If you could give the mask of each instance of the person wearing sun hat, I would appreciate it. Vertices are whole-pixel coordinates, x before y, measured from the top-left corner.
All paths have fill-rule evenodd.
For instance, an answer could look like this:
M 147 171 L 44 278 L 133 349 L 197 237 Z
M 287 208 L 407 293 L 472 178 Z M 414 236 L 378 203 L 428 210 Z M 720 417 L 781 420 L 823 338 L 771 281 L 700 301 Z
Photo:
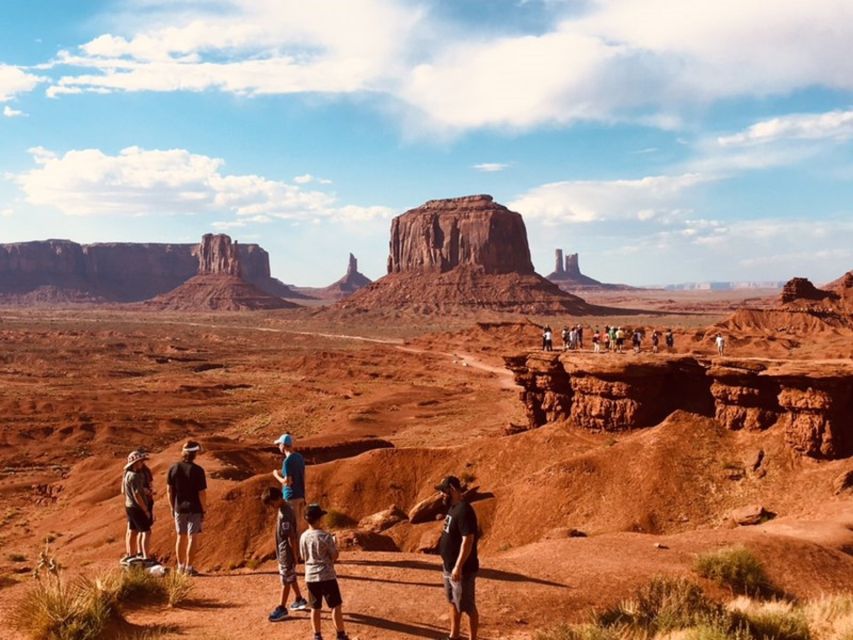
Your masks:
M 294 513 L 297 521 L 298 535 L 301 535 L 305 528 L 305 464 L 303 456 L 294 450 L 294 437 L 288 433 L 284 433 L 272 443 L 276 445 L 284 456 L 280 472 L 277 468 L 271 473 L 281 485 L 283 498 L 288 502 Z
M 143 451 L 135 450 L 128 455 L 123 474 L 121 491 L 125 501 L 125 509 L 127 518 L 126 545 L 126 554 L 121 562 L 127 562 L 137 557 L 147 561 L 148 555 L 147 544 L 153 521 L 151 506 L 148 495 L 149 489 L 148 477 L 144 470 L 144 461 L 150 457 Z M 134 546 L 137 551 L 134 555 Z
M 460 481 L 456 476 L 448 475 L 434 488 L 444 495 L 445 502 L 449 507 L 442 530 L 440 542 L 440 553 L 443 565 L 443 580 L 447 599 L 450 604 L 450 640 L 457 640 L 460 636 L 461 617 L 463 613 L 468 615 L 470 640 L 477 640 L 479 623 L 479 615 L 475 598 L 476 579 L 479 569 L 477 545 L 479 536 L 476 512 L 464 499 L 464 491 Z
M 196 457 L 203 449 L 200 443 L 189 439 L 183 446 L 181 452 L 182 460 L 170 468 L 167 475 L 167 495 L 174 519 L 177 534 L 176 549 L 177 571 L 193 575 L 197 574 L 191 562 L 199 546 L 198 537 L 201 533 L 206 507 L 206 496 L 207 484 L 204 469 L 194 462 Z

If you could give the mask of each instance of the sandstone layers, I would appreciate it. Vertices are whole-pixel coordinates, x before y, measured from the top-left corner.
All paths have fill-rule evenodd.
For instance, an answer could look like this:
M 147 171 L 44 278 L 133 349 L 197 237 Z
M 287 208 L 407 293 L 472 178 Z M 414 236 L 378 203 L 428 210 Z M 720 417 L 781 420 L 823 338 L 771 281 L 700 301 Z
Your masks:
M 779 428 L 784 430 L 787 444 L 798 453 L 814 457 L 839 458 L 853 455 L 853 367 L 849 361 L 788 362 L 719 358 L 707 363 L 689 356 L 642 356 L 629 360 L 585 356 L 536 353 L 505 357 L 506 364 L 514 373 L 527 414 L 530 428 L 561 420 L 571 420 L 575 425 L 594 430 L 619 431 L 656 425 L 674 411 L 681 410 L 714 417 L 724 428 L 756 430 Z
M 48 240 L 0 245 L 0 301 L 5 303 L 128 302 L 142 301 L 173 289 L 198 274 L 198 244 L 114 243 L 82 245 L 68 240 Z M 269 254 L 256 244 L 242 244 L 237 247 L 242 278 L 269 294 L 278 297 L 303 297 L 270 275 Z
M 357 310 L 410 308 L 424 313 L 454 309 L 487 309 L 533 313 L 587 313 L 593 308 L 581 299 L 565 292 L 535 273 L 531 260 L 525 225 L 521 215 L 497 203 L 488 195 L 471 196 L 430 201 L 395 218 L 392 222 L 387 275 L 363 289 L 341 304 L 343 308 Z
M 194 251 L 198 261 L 197 274 L 173 290 L 147 301 L 146 306 L 162 310 L 179 311 L 231 311 L 291 308 L 298 306 L 262 290 L 242 277 L 241 253 L 236 242 L 232 242 L 229 236 L 222 234 L 206 234 Z

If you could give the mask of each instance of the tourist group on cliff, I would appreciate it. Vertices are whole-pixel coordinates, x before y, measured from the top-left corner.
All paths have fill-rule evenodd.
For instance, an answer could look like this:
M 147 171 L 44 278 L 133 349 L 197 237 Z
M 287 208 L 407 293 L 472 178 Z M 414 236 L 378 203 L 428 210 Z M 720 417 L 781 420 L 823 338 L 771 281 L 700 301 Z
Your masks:
M 643 352 L 647 331 L 643 328 L 632 329 L 614 326 L 605 326 L 602 332 L 597 326 L 593 328 L 591 339 L 593 353 L 625 353 L 626 341 L 630 342 L 633 352 L 638 353 Z M 564 352 L 584 350 L 584 327 L 580 324 L 570 326 L 566 324 L 561 332 Z M 672 330 L 668 328 L 663 333 L 653 328 L 650 338 L 652 353 L 660 353 L 662 340 L 667 352 L 675 352 L 675 338 Z M 542 328 L 542 350 L 548 352 L 553 351 L 553 331 L 549 324 Z M 722 337 L 718 334 L 715 344 L 719 354 L 723 354 L 721 343 Z
M 306 504 L 305 459 L 294 448 L 294 436 L 283 433 L 275 442 L 283 456 L 281 468 L 272 471 L 278 486 L 265 488 L 259 497 L 264 506 L 277 512 L 274 537 L 280 583 L 279 602 L 268 616 L 270 622 L 286 621 L 292 612 L 310 610 L 314 640 L 322 640 L 321 617 L 323 602 L 331 611 L 337 640 L 347 640 L 342 608 L 343 600 L 335 569 L 339 554 L 336 536 L 323 529 L 323 518 L 327 513 L 318 503 Z M 467 616 L 470 640 L 478 638 L 479 618 L 475 594 L 479 563 L 477 547 L 479 535 L 476 512 L 465 499 L 465 490 L 458 477 L 446 476 L 435 488 L 441 495 L 446 511 L 439 547 L 442 563 L 442 579 L 445 596 L 449 605 L 450 640 L 457 640 L 460 636 L 462 616 Z M 200 443 L 189 440 L 181 448 L 181 459 L 169 468 L 166 478 L 167 499 L 176 534 L 175 556 L 177 572 L 189 575 L 199 575 L 193 564 L 208 507 L 206 474 L 195 458 L 204 451 Z M 153 474 L 146 463 L 150 456 L 140 449 L 129 453 L 124 469 L 121 487 L 127 519 L 126 553 L 121 562 L 124 566 L 148 569 L 161 565 L 149 554 L 148 541 L 154 521 L 154 499 Z M 297 566 L 303 564 L 303 578 L 307 595 L 306 600 L 297 577 Z M 288 607 L 291 591 L 294 599 Z

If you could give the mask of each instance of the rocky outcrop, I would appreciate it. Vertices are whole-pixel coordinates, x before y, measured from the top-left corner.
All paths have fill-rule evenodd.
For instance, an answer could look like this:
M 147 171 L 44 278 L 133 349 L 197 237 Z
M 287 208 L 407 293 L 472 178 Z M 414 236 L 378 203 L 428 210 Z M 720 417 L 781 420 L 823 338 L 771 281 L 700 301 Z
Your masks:
M 506 366 L 515 374 L 531 429 L 549 422 L 568 420 L 580 427 L 602 431 L 619 431 L 656 425 L 675 409 L 714 417 L 724 428 L 760 430 L 774 428 L 783 429 L 787 444 L 796 452 L 813 457 L 838 458 L 853 455 L 853 369 L 853 364 L 844 361 L 790 362 L 724 359 L 704 362 L 689 356 L 639 356 L 630 360 L 546 353 L 533 353 L 505 357 Z
M 358 271 L 358 261 L 354 255 L 350 252 L 347 270 L 343 277 L 331 285 L 316 292 L 320 298 L 342 299 L 369 285 L 372 281 L 368 278 Z
M 137 243 L 102 243 L 83 245 L 67 240 L 48 240 L 0 245 L 0 301 L 27 304 L 30 300 L 47 303 L 84 302 L 132 302 L 144 300 L 173 289 L 197 274 L 198 268 L 197 244 Z M 271 276 L 268 253 L 256 244 L 241 244 L 235 247 L 240 261 L 241 277 L 269 294 L 279 297 L 302 297 Z
M 520 215 L 493 201 L 493 197 L 486 195 L 471 196 L 430 201 L 397 217 L 392 221 L 388 273 L 418 272 L 425 273 L 445 273 L 461 266 L 473 267 L 487 274 L 534 274 L 534 269 L 531 261 L 525 225 Z
M 820 301 L 829 298 L 838 298 L 837 294 L 831 291 L 827 291 L 816 288 L 808 279 L 800 277 L 795 277 L 784 284 L 780 297 L 782 304 L 788 304 L 800 301 Z
M 265 292 L 243 278 L 241 262 L 237 246 L 228 235 L 220 234 L 206 234 L 192 253 L 198 258 L 197 274 L 170 292 L 157 296 L 145 303 L 147 307 L 172 311 L 233 311 L 292 308 L 297 305 Z
M 493 201 L 491 196 L 480 195 L 431 201 L 392 220 L 388 275 L 362 289 L 340 304 L 340 308 L 357 312 L 407 309 L 422 313 L 457 312 L 466 309 L 484 309 L 528 313 L 592 313 L 595 308 L 576 296 L 566 293 L 534 272 L 527 241 L 526 229 L 520 215 Z
M 564 255 L 562 249 L 555 249 L 555 270 L 547 276 L 548 280 L 568 290 L 598 289 L 613 290 L 625 290 L 634 288 L 627 285 L 603 283 L 583 274 L 579 267 L 579 255 L 576 253 Z

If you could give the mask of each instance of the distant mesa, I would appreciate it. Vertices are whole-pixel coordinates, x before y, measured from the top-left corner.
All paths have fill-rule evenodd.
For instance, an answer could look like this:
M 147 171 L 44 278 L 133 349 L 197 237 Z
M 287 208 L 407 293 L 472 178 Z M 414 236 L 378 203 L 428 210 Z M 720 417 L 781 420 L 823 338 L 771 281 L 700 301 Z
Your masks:
M 199 267 L 196 244 L 140 243 L 102 243 L 82 245 L 71 240 L 53 240 L 0 244 L 0 303 L 26 306 L 37 305 L 91 304 L 140 302 L 172 290 L 196 275 Z M 237 247 L 241 277 L 268 294 L 280 298 L 305 298 L 270 275 L 269 253 L 256 244 L 241 244 Z
M 496 202 L 488 195 L 470 196 L 429 201 L 394 218 L 391 225 L 387 275 L 360 290 L 339 304 L 342 309 L 362 311 L 378 309 L 412 309 L 419 312 L 432 313 L 462 308 L 538 313 L 590 313 L 594 308 L 578 297 L 566 292 L 535 273 L 530 254 L 525 226 L 521 215 Z
M 198 259 L 197 274 L 173 290 L 145 302 L 145 307 L 173 311 L 233 311 L 292 308 L 299 306 L 264 291 L 244 278 L 238 244 L 225 234 L 205 234 L 193 252 Z
M 839 298 L 838 294 L 832 291 L 822 290 L 814 286 L 808 278 L 799 277 L 795 277 L 784 284 L 780 297 L 780 301 L 784 304 L 790 304 L 804 301 L 808 302 L 812 302 Z
M 629 290 L 634 288 L 627 285 L 603 283 L 583 274 L 579 267 L 579 255 L 576 253 L 564 255 L 563 250 L 558 248 L 555 252 L 555 270 L 547 276 L 548 280 L 567 290 L 587 289 L 594 290 Z

